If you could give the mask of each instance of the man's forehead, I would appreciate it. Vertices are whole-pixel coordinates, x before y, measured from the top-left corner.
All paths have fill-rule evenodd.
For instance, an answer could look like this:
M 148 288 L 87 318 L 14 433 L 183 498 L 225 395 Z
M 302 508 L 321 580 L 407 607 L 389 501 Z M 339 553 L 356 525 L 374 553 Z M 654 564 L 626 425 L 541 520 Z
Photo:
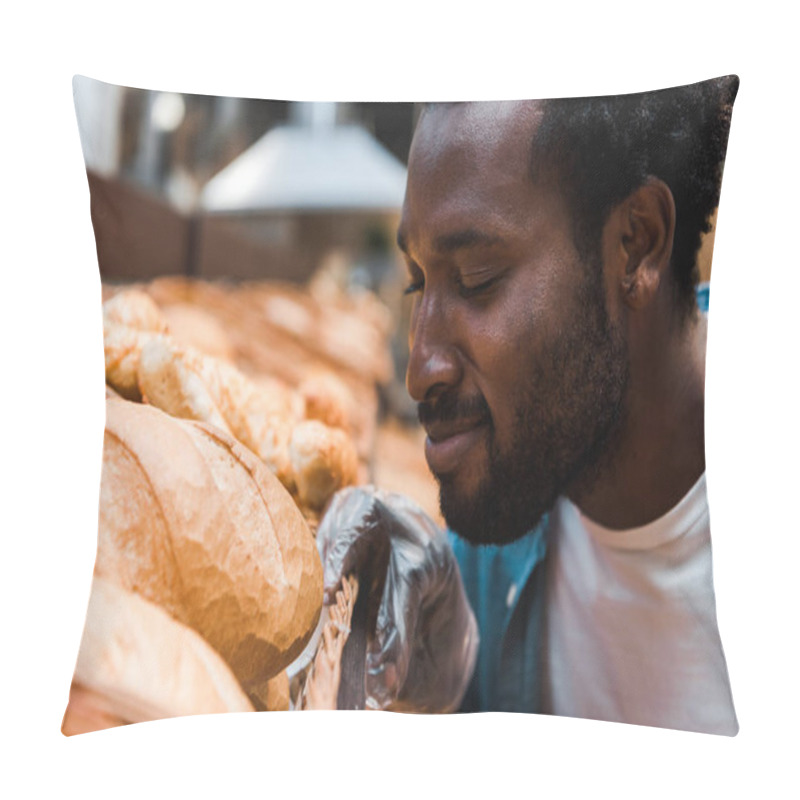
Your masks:
M 516 143 L 526 148 L 542 115 L 541 101 L 485 101 L 436 104 L 428 106 L 421 117 L 412 143 L 411 156 L 434 156 L 454 147 L 477 151 L 490 152 L 502 146 Z
M 407 187 L 397 244 L 403 249 L 420 234 L 439 240 L 442 236 L 489 229 L 495 234 L 511 225 L 528 207 L 533 186 L 528 176 L 531 140 L 536 126 L 541 118 L 541 107 L 534 101 L 503 101 L 437 105 L 427 108 L 419 122 L 410 153 Z

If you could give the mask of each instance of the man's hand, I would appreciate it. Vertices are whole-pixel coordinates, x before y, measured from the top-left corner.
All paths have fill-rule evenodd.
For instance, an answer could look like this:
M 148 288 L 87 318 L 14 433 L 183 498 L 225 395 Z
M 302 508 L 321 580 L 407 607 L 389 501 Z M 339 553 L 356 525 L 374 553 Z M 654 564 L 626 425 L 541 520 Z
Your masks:
M 334 498 L 319 527 L 317 540 L 323 564 L 326 603 L 331 603 L 343 577 L 354 573 L 369 598 L 365 685 L 367 708 L 430 713 L 457 710 L 474 668 L 478 646 L 477 625 L 466 598 L 455 558 L 444 532 L 408 498 L 369 487 L 355 487 L 340 491 Z

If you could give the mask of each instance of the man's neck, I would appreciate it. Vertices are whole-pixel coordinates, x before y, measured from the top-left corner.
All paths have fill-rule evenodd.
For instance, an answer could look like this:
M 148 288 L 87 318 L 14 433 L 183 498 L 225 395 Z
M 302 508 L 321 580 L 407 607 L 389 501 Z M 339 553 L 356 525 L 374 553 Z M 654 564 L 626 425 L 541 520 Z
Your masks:
M 687 322 L 683 333 L 655 357 L 640 357 L 632 361 L 630 390 L 622 428 L 606 459 L 584 480 L 574 486 L 568 495 L 584 514 L 599 524 L 612 529 L 627 529 L 644 525 L 655 520 L 672 509 L 692 487 L 705 470 L 704 417 L 704 388 L 707 321 L 702 315 L 698 320 Z

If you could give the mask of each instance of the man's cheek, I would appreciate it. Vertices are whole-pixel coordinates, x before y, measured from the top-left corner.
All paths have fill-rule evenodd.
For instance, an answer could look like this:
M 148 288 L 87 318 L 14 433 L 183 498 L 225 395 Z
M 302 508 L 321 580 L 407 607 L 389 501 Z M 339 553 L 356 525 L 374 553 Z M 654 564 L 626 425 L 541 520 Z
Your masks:
M 485 445 L 489 459 L 508 451 L 513 448 L 517 432 L 516 419 L 514 408 L 514 400 L 517 394 L 517 386 L 511 384 L 506 391 L 503 404 L 496 404 L 491 408 L 491 420 L 486 432 Z

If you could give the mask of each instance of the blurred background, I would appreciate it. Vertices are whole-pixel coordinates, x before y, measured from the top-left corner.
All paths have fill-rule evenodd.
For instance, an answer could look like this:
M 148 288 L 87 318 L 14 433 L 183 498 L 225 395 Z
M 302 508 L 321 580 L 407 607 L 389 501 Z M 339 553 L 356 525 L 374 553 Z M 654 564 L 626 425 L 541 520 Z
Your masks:
M 72 86 L 91 199 L 91 209 L 104 301 L 122 288 L 134 285 L 147 291 L 167 315 L 172 333 L 213 355 L 227 358 L 252 377 L 270 376 L 297 387 L 309 373 L 334 372 L 348 387 L 360 412 L 356 435 L 369 478 L 379 486 L 408 493 L 440 522 L 436 486 L 425 465 L 422 433 L 404 386 L 409 300 L 402 293 L 407 279 L 395 238 L 404 193 L 408 152 L 421 105 L 406 103 L 313 103 L 182 94 L 120 87 L 76 75 Z

